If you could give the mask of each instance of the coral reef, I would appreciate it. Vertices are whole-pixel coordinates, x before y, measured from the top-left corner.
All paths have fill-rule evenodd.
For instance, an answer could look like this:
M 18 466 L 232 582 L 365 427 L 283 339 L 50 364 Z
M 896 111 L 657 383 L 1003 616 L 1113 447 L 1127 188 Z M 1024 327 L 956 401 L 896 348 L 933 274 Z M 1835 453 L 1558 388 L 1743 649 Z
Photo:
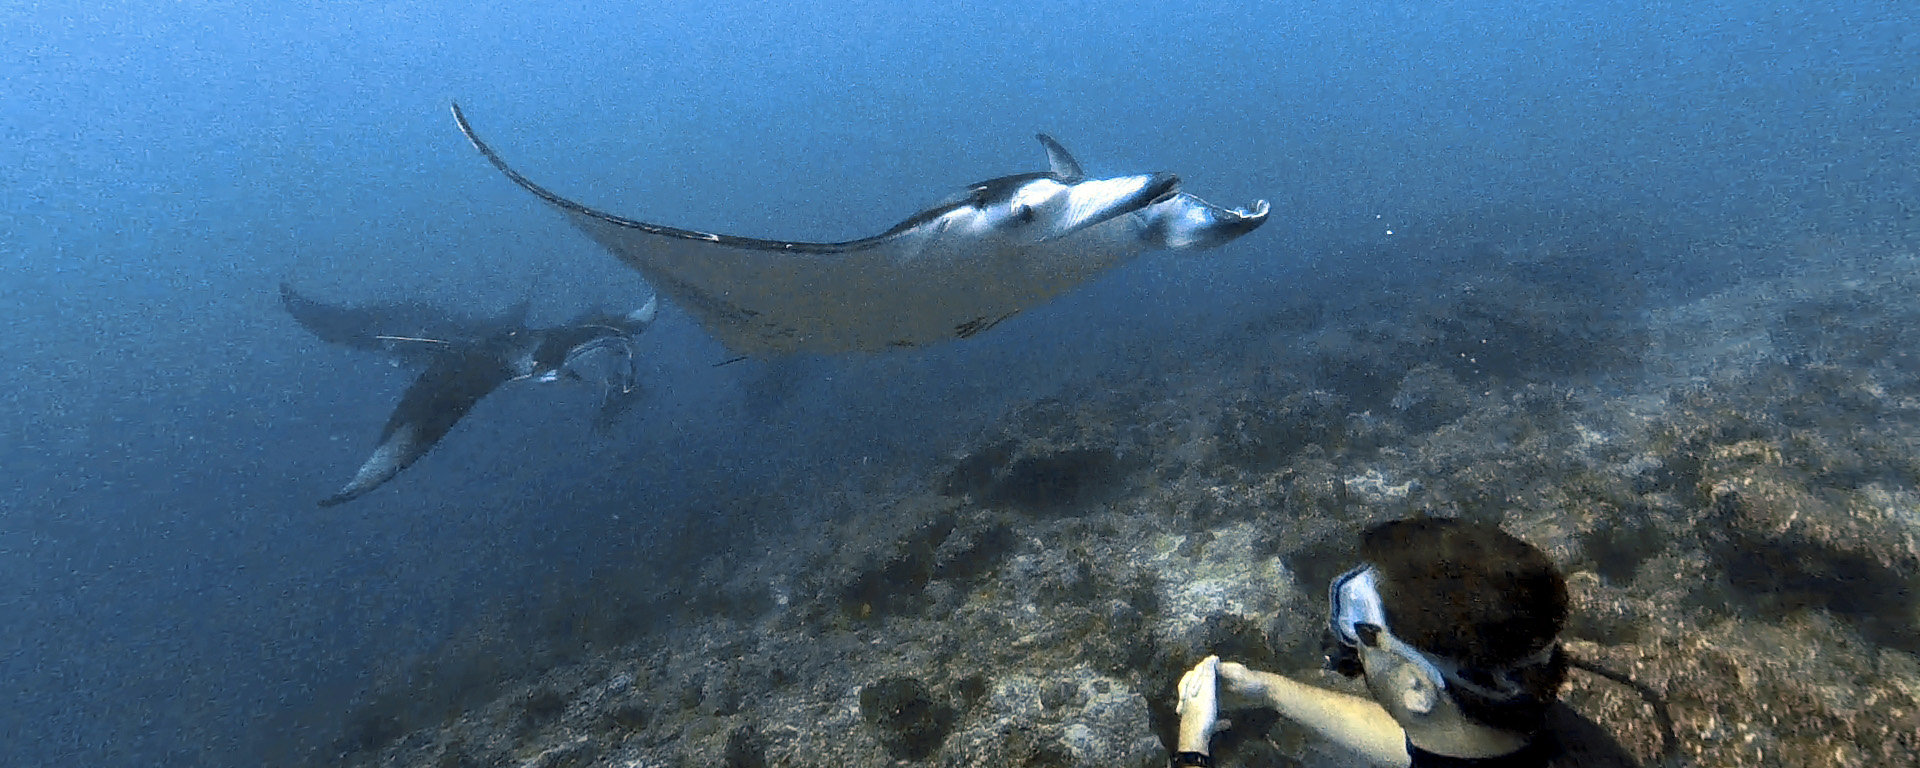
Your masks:
M 1697 766 L 1911 766 L 1920 749 L 1920 452 L 1920 365 L 1899 341 L 1920 325 L 1920 262 L 1895 253 L 1843 265 L 1850 274 L 1793 275 L 1734 284 L 1700 298 L 1631 310 L 1531 263 L 1349 322 L 1344 312 L 1307 313 L 1239 329 L 1205 365 L 1031 404 L 954 456 L 948 470 L 900 497 L 791 501 L 836 506 L 805 534 L 720 550 L 701 566 L 651 584 L 650 599 L 627 607 L 672 617 L 639 623 L 630 638 L 526 678 L 433 724 L 370 716 L 341 743 L 348 764 L 434 766 L 876 765 L 1151 766 L 1163 764 L 1174 722 L 1172 689 L 1181 672 L 1209 652 L 1336 687 L 1352 686 L 1318 671 L 1325 583 L 1351 562 L 1350 542 L 1360 525 L 1422 511 L 1491 520 L 1548 550 L 1567 570 L 1575 606 L 1568 648 L 1663 694 L 1682 756 Z M 1269 713 L 1240 712 L 1216 745 L 1221 765 L 1351 765 L 1354 761 Z M 1650 761 L 1663 749 L 1660 724 L 1636 689 L 1576 672 L 1564 698 Z

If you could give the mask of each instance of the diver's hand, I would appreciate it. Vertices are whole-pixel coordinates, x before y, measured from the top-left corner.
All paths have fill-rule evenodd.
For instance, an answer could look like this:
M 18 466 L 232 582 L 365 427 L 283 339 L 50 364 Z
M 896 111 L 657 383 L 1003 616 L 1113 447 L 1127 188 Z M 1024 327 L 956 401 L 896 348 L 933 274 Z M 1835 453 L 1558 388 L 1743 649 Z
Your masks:
M 1180 716 L 1177 751 L 1209 753 L 1208 744 L 1213 734 L 1228 727 L 1228 723 L 1218 718 L 1217 679 L 1221 663 L 1217 656 L 1209 656 L 1183 675 L 1178 687 L 1179 700 L 1175 710 Z
M 1219 694 L 1237 706 L 1259 706 L 1266 705 L 1271 693 L 1266 673 L 1257 672 L 1237 662 L 1223 662 L 1218 664 L 1217 671 Z

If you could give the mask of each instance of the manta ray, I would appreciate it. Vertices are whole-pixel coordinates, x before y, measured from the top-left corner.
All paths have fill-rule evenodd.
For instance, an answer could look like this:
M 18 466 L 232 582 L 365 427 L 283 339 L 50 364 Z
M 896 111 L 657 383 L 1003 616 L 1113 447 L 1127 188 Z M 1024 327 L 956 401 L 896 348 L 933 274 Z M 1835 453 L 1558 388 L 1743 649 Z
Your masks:
M 974 184 L 954 197 L 911 216 L 880 235 L 838 243 L 790 242 L 708 233 L 640 221 L 607 213 L 549 192 L 512 168 L 478 136 L 456 103 L 452 109 L 457 126 L 478 151 L 511 181 L 561 210 L 586 235 L 621 259 L 738 355 L 875 352 L 971 337 L 1030 307 L 1034 307 L 1142 253 L 1160 249 L 1201 249 L 1225 244 L 1261 226 L 1270 208 L 1264 199 L 1245 209 L 1224 209 L 1180 190 L 1177 177 L 1166 172 L 1093 179 L 1059 142 L 1044 134 L 1037 136 L 1050 161 L 1050 171 L 1011 175 Z
M 338 307 L 303 296 L 288 285 L 281 284 L 282 306 L 299 324 L 327 343 L 388 354 L 396 363 L 423 368 L 389 418 L 371 455 L 339 492 L 319 502 L 323 508 L 345 503 L 372 491 L 424 456 L 484 397 L 509 381 L 592 381 L 605 386 L 601 421 L 610 421 L 624 409 L 638 392 L 635 338 L 654 320 L 657 303 L 651 299 L 640 309 L 623 315 L 594 311 L 558 328 L 528 327 L 525 303 L 494 319 L 462 317 L 425 304 L 407 302 Z

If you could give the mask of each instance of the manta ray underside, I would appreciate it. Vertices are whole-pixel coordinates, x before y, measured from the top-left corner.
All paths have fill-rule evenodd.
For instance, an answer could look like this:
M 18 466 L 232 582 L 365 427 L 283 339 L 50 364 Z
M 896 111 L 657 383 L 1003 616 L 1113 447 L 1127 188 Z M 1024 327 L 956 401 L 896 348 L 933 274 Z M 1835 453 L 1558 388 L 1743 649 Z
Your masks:
M 1166 248 L 1185 249 L 1218 246 L 1260 227 L 1270 210 L 1264 199 L 1245 209 L 1222 209 L 1178 190 L 1178 180 L 1169 173 L 1090 179 L 1061 145 L 1043 134 L 1039 137 L 1051 161 L 1051 171 L 1010 176 L 975 184 L 948 202 L 923 210 L 878 236 L 838 243 L 785 242 L 706 233 L 622 218 L 556 195 L 519 174 L 478 137 L 456 103 L 452 112 L 461 131 L 490 163 L 518 185 L 563 211 L 581 231 L 639 272 L 658 291 L 679 304 L 732 351 L 743 354 L 875 352 L 970 337 L 1027 308 L 1034 307 L 1145 251 Z

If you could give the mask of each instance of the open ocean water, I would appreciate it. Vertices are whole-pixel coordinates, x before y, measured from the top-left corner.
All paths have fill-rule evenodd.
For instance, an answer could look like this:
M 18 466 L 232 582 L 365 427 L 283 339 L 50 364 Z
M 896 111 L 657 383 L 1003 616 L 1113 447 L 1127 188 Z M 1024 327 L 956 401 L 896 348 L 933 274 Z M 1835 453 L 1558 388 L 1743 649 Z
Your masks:
M 1915 765 L 1920 720 L 1920 355 L 1920 19 L 1895 2 L 970 3 L 105 3 L 0 5 L 0 361 L 10 373 L 0 412 L 0 766 L 885 764 L 1163 765 L 1178 674 L 1208 652 L 1316 680 L 1326 581 L 1348 561 L 1338 545 L 1364 524 L 1423 511 L 1495 521 L 1553 555 L 1574 589 L 1569 646 L 1660 693 L 1683 761 L 1696 765 Z M 1272 200 L 1267 225 L 1218 251 L 1151 254 L 968 340 L 898 353 L 740 360 L 671 304 L 639 343 L 642 400 L 610 426 L 595 426 L 594 389 L 509 386 L 485 400 L 429 456 L 363 500 L 317 509 L 363 459 L 413 375 L 373 355 L 322 344 L 281 311 L 280 282 L 340 303 L 419 301 L 486 316 L 527 301 L 536 324 L 645 299 L 646 282 L 485 164 L 447 113 L 455 99 L 515 165 L 555 191 L 622 215 L 706 231 L 799 241 L 871 235 L 974 181 L 1044 168 L 1034 132 L 1056 135 L 1096 174 L 1177 171 L 1186 188 L 1222 204 Z M 1650 761 L 1664 748 L 1654 709 L 1632 689 L 1577 674 L 1564 697 Z M 1222 765 L 1343 765 L 1347 759 L 1286 723 L 1252 722 L 1221 753 Z

